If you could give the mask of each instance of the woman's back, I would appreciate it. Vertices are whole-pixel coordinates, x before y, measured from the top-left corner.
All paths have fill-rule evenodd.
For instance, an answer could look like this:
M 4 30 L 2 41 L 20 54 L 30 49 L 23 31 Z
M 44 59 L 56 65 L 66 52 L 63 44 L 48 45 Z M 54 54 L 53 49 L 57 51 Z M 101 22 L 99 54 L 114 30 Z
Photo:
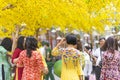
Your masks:
M 72 69 L 73 67 L 73 70 L 75 66 L 76 67 L 78 60 L 79 62 L 80 56 L 80 52 L 77 50 L 73 48 L 66 48 L 62 53 L 64 54 L 62 56 L 64 64 L 67 68 L 71 68 Z
M 61 80 L 84 80 L 82 79 L 83 77 L 82 66 L 80 64 L 82 61 L 82 54 L 76 49 L 74 48 L 77 48 L 77 39 L 75 35 L 73 34 L 68 34 L 67 36 L 60 41 L 52 51 L 52 55 L 54 56 L 58 56 L 58 55 L 62 54 L 62 67 L 61 76 Z M 67 48 L 66 48 L 62 50 L 61 51 L 62 47 L 60 50 L 59 46 L 64 44 L 67 43 Z
M 64 49 L 62 53 L 63 53 L 62 56 L 62 67 L 61 80 L 74 80 L 72 79 L 76 80 L 79 80 L 79 76 L 82 75 L 82 69 L 80 65 L 81 54 L 80 53 L 77 49 L 73 48 L 67 48 L 65 49 Z
M 8 65 L 7 55 L 7 51 L 4 47 L 0 46 L 0 64 L 6 64 L 7 63 Z
M 32 56 L 29 58 L 26 53 L 26 50 L 22 51 L 19 58 L 18 65 L 24 65 L 23 75 L 22 76 L 22 80 L 40 80 L 41 70 L 43 67 L 44 69 L 43 61 L 42 63 L 42 58 L 39 52 L 35 51 L 32 51 Z
M 118 80 L 120 77 L 120 53 L 119 52 L 115 50 L 114 53 L 112 53 L 108 51 L 106 51 L 103 55 L 103 59 L 102 57 L 103 60 L 101 76 L 101 80 L 105 80 L 104 79 L 107 78 L 106 80 L 109 80 L 107 79 L 112 80 L 110 79 L 114 80 Z M 103 76 L 103 74 L 104 74 L 104 75 Z

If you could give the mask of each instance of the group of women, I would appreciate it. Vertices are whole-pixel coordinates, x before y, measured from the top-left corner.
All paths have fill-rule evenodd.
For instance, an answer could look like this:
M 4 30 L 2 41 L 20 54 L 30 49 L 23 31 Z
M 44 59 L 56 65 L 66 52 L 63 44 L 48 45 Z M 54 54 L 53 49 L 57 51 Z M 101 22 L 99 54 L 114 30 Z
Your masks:
M 84 51 L 87 53 L 84 53 L 80 52 L 77 48 L 77 39 L 75 35 L 74 34 L 70 34 L 66 36 L 66 38 L 61 40 L 53 50 L 52 53 L 55 57 L 56 56 L 60 54 L 62 55 L 62 67 L 61 76 L 61 80 L 90 80 L 90 75 L 92 71 L 91 67 L 89 66 L 94 64 L 95 68 L 95 71 L 96 79 L 94 77 L 94 80 L 118 80 L 120 79 L 120 52 L 118 50 L 118 42 L 116 38 L 114 37 L 108 37 L 106 40 L 102 38 L 99 41 L 101 45 L 101 48 L 99 48 L 98 57 L 94 56 L 94 51 L 92 54 L 91 48 L 88 46 L 84 46 Z M 67 43 L 67 47 L 65 48 L 59 48 L 59 46 L 65 42 Z M 80 61 L 83 61 L 82 54 L 84 54 L 85 63 L 84 65 L 84 70 L 83 68 L 82 70 L 83 65 L 81 65 L 82 62 Z M 90 70 L 86 71 L 85 69 L 85 68 Z M 100 68 L 100 73 L 98 72 L 99 70 Z M 98 66 L 99 68 L 99 69 L 97 68 Z M 93 78 L 91 79 L 93 80 Z
M 20 37 L 19 38 L 17 42 L 17 46 L 12 56 L 12 61 L 15 65 L 16 66 L 15 71 L 15 75 L 14 80 L 41 80 L 43 74 L 47 74 L 48 73 L 48 69 L 47 68 L 44 64 L 44 62 L 41 55 L 39 51 L 37 51 L 38 45 L 38 41 L 33 37 L 26 37 L 26 38 L 22 36 Z M 0 51 L 0 70 L 1 68 L 0 75 L 1 73 L 0 78 L 0 80 L 11 80 L 11 70 L 10 72 L 11 67 L 9 62 L 7 58 L 10 55 L 8 54 L 11 50 L 12 46 L 12 40 L 10 38 L 6 38 L 1 42 Z
M 14 80 L 43 80 L 42 78 L 43 74 L 47 74 L 48 73 L 48 69 L 46 65 L 44 64 L 45 62 L 40 52 L 39 50 L 38 52 L 38 41 L 33 37 L 26 37 L 22 36 L 18 38 L 17 42 L 17 46 L 13 53 L 12 58 L 12 63 L 15 64 L 16 68 L 15 69 L 15 75 Z M 61 76 L 61 80 L 82 80 L 86 79 L 84 77 L 83 66 L 82 61 L 83 63 L 83 53 L 77 49 L 78 45 L 77 44 L 77 37 L 73 34 L 68 34 L 67 36 L 60 41 L 52 51 L 52 55 L 55 56 L 57 56 L 61 54 L 62 58 L 62 65 Z M 104 52 L 102 55 L 102 66 L 100 80 L 119 80 L 120 76 L 120 54 L 118 50 L 116 48 L 116 42 L 114 38 L 113 37 L 109 37 L 106 41 L 103 48 L 104 48 Z M 4 38 L 2 42 L 1 41 L 0 50 L 0 80 L 11 80 L 10 77 L 10 71 L 11 67 L 7 58 L 7 56 L 10 56 L 9 52 L 11 51 L 12 45 L 12 40 L 9 38 Z M 60 44 L 61 46 L 62 44 L 66 44 L 67 46 L 64 48 L 59 48 Z M 85 57 L 89 56 L 87 54 L 87 50 L 89 50 L 89 47 L 85 47 L 86 51 L 86 52 L 84 55 L 86 54 L 88 56 L 84 56 Z M 93 60 L 93 58 L 89 53 L 89 55 Z M 87 62 L 91 64 L 93 63 L 91 62 Z M 87 67 L 86 64 L 85 66 Z

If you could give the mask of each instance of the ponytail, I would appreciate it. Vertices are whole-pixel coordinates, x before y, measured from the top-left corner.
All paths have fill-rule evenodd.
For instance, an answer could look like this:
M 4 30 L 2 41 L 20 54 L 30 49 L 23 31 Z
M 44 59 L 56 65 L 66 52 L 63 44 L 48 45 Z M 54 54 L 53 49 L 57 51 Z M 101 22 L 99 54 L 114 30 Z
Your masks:
M 29 57 L 30 59 L 32 52 L 32 50 L 31 49 L 27 49 L 27 57 Z

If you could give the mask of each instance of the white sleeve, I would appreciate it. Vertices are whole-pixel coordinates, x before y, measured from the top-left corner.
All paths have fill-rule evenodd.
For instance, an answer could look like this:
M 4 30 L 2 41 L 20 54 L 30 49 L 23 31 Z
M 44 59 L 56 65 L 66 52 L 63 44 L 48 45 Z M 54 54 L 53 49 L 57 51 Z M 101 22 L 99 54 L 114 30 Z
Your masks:
M 101 61 L 100 50 L 100 48 L 99 48 L 95 50 L 94 55 L 96 58 L 97 56 L 96 66 L 98 66 L 100 61 Z
M 101 60 L 101 57 L 99 56 L 96 62 L 96 66 L 98 66 Z
M 100 55 L 100 48 L 98 48 L 98 50 L 97 48 L 93 54 L 93 56 L 99 57 Z

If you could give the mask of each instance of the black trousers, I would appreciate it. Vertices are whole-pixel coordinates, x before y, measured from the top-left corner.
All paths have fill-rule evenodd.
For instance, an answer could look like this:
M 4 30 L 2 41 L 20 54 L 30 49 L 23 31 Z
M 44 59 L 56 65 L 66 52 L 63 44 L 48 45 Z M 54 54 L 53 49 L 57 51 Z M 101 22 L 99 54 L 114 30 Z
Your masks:
M 84 78 L 86 79 L 84 80 L 89 80 L 89 76 Z
M 101 68 L 98 66 L 95 67 L 95 72 L 96 80 L 100 80 Z

